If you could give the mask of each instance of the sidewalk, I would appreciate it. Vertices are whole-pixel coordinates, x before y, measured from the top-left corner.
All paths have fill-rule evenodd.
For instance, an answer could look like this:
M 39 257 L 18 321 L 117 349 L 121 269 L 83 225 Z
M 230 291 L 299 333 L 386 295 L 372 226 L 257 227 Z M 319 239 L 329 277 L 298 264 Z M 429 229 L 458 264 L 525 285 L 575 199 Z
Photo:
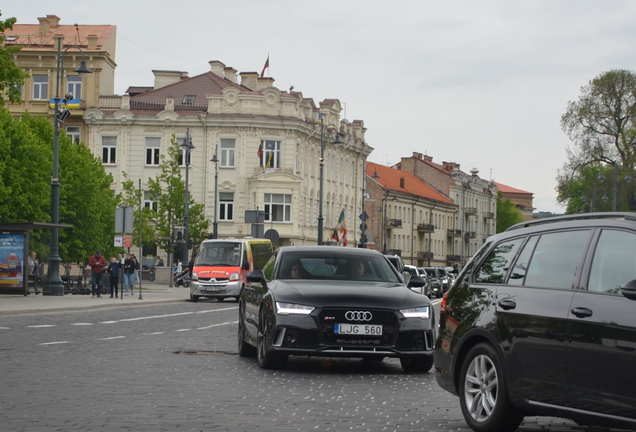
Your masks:
M 125 295 L 121 298 L 110 298 L 110 294 L 104 295 L 100 298 L 94 298 L 90 295 L 74 295 L 70 294 L 62 296 L 45 296 L 32 293 L 27 296 L 21 295 L 0 295 L 0 316 L 23 314 L 85 310 L 113 307 L 136 306 L 151 304 L 189 301 L 189 288 L 179 287 L 170 287 L 166 285 L 143 281 L 142 286 L 142 299 L 139 299 L 139 287 L 137 286 L 133 295 Z

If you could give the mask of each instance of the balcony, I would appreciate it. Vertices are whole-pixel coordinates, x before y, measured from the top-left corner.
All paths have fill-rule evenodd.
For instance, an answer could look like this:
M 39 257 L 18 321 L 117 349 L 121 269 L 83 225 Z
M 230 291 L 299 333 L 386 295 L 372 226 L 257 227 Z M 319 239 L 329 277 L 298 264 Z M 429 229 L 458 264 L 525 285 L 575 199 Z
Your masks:
M 464 214 L 470 216 L 470 215 L 475 216 L 477 213 L 477 209 L 473 207 L 468 207 L 464 209 Z
M 476 232 L 465 232 L 464 234 L 464 238 L 468 239 L 472 239 L 476 238 Z
M 386 228 L 402 228 L 402 220 L 400 219 L 387 219 L 386 222 Z
M 458 229 L 447 229 L 447 237 L 459 237 L 462 235 L 462 231 Z
M 486 219 L 493 219 L 495 218 L 495 214 L 492 212 L 484 212 L 483 214 L 483 218 Z
M 461 262 L 461 256 L 459 255 L 447 255 L 446 260 L 448 263 L 457 262 Z
M 417 259 L 419 260 L 426 261 L 430 259 L 430 260 L 434 260 L 434 253 L 432 252 L 425 252 L 419 251 L 421 252 L 417 252 Z
M 420 232 L 429 233 L 433 233 L 435 230 L 435 226 L 431 224 L 418 224 L 417 227 L 417 231 Z

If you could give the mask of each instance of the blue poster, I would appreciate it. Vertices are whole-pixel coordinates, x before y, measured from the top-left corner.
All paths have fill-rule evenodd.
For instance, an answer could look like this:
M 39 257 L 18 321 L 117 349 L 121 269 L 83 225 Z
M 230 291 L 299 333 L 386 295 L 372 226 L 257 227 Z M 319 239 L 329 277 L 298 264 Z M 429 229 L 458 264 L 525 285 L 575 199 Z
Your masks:
M 22 266 L 25 255 L 25 234 L 0 234 L 0 288 L 7 287 L 18 288 L 23 286 L 23 271 Z

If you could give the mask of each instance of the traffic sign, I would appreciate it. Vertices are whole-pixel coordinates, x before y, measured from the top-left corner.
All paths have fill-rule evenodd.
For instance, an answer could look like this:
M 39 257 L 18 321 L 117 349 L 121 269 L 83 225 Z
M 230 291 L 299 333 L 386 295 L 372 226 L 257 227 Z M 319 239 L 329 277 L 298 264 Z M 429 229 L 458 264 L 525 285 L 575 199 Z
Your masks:
M 362 211 L 364 212 L 359 215 L 360 221 L 361 219 L 364 223 L 369 217 L 367 213 L 365 212 L 367 211 Z
M 368 227 L 366 223 L 365 224 L 364 222 L 359 225 L 360 229 L 362 232 L 366 231 Z

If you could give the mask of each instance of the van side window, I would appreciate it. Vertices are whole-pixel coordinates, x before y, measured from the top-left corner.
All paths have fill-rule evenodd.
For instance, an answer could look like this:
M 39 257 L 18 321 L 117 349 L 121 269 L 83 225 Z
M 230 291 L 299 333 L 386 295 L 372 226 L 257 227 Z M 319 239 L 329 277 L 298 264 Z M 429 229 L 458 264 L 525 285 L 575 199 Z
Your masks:
M 261 270 L 269 258 L 272 254 L 272 247 L 271 243 L 267 242 L 268 243 L 250 243 L 250 247 L 252 255 L 254 270 Z
M 621 295 L 620 286 L 628 281 L 636 279 L 636 234 L 623 231 L 604 229 L 600 236 L 594 253 L 588 286 L 588 291 L 602 292 L 619 295 Z
M 511 262 L 514 258 L 519 247 L 522 242 L 522 239 L 516 239 L 497 245 L 483 263 L 476 274 L 475 283 L 503 283 L 505 275 L 509 267 Z
M 277 254 L 273 253 L 264 265 L 262 270 L 265 276 L 266 281 L 267 280 L 272 280 L 273 276 L 274 269 L 275 267 Z
M 585 251 L 590 235 L 590 230 L 570 231 L 550 233 L 541 235 L 529 264 L 525 282 L 525 286 L 562 289 L 571 289 L 574 283 L 574 279 L 578 271 L 582 255 Z

